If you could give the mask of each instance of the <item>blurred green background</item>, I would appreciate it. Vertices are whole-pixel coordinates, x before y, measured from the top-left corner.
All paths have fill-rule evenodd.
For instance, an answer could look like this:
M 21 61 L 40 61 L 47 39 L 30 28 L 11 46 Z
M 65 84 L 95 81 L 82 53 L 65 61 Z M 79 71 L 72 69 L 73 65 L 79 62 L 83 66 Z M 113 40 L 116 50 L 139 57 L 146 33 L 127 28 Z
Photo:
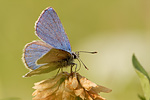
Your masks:
M 62 23 L 69 38 L 73 51 L 83 50 L 90 51 L 96 51 L 99 53 L 94 55 L 86 54 L 81 54 L 81 58 L 86 65 L 90 69 L 87 71 L 83 66 L 80 71 L 79 71 L 81 75 L 86 76 L 90 80 L 100 85 L 102 85 L 112 89 L 112 92 L 108 94 L 102 93 L 100 94 L 108 100 L 139 100 L 136 94 L 142 94 L 142 91 L 138 77 L 135 72 L 132 66 L 131 58 L 133 53 L 135 53 L 137 57 L 146 70 L 150 73 L 150 7 L 150 0 L 0 0 L 0 64 L 0 100 L 6 98 L 19 98 L 22 100 L 31 100 L 34 89 L 32 89 L 34 83 L 53 76 L 55 75 L 57 71 L 51 73 L 33 77 L 29 78 L 22 78 L 23 75 L 29 71 L 26 69 L 21 59 L 23 51 L 24 45 L 34 40 L 38 40 L 34 33 L 34 28 L 35 22 L 38 18 L 40 14 L 45 8 L 49 7 L 53 7 L 56 11 Z

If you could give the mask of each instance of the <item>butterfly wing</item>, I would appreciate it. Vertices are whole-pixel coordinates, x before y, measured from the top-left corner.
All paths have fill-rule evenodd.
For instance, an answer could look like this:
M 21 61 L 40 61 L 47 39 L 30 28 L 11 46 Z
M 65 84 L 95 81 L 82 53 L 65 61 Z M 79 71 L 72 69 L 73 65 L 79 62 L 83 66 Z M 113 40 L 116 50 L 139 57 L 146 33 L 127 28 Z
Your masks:
M 45 54 L 50 51 L 53 47 L 49 45 L 42 41 L 34 41 L 30 43 L 29 43 L 26 45 L 24 50 L 23 57 L 22 58 L 27 68 L 32 69 L 30 70 L 34 70 L 40 67 L 41 66 L 43 65 L 38 65 L 37 66 L 36 61 L 40 58 Z
M 40 65 L 37 69 L 31 71 L 24 76 L 25 77 L 29 77 L 33 75 L 39 75 L 37 74 L 47 73 L 52 71 L 58 68 L 64 67 L 67 66 L 67 65 L 69 62 L 66 63 L 66 61 L 70 61 L 72 58 L 70 53 L 66 51 L 58 49 L 52 48 L 52 49 L 40 58 L 35 62 L 33 63 L 37 63 L 35 64 Z
M 60 64 L 60 62 L 54 63 L 56 62 L 53 62 L 46 64 L 42 66 L 41 66 L 38 68 L 29 72 L 25 75 L 22 77 L 31 77 L 33 75 L 37 75 L 50 72 L 51 71 L 55 70 L 60 67 L 61 62 Z
M 59 49 L 52 48 L 49 52 L 44 55 L 39 59 L 38 59 L 36 63 L 38 64 L 42 64 L 54 62 L 68 61 L 71 59 L 72 59 L 72 57 L 70 53 L 66 51 Z
M 26 77 L 31 76 L 37 74 L 46 73 L 56 69 L 60 67 L 64 64 L 64 62 L 71 58 L 71 47 L 67 36 L 59 19 L 56 13 L 53 8 L 46 8 L 48 9 L 44 10 L 36 23 L 36 27 L 35 25 L 36 30 L 36 34 L 39 38 L 43 40 L 44 41 L 35 41 L 30 43 L 25 46 L 23 57 L 25 64 L 28 68 L 32 70 L 24 76 Z
M 70 43 L 67 36 L 59 19 L 56 13 L 53 8 L 50 7 L 48 8 L 47 9 L 43 11 L 36 24 L 35 29 L 36 27 L 36 32 L 37 36 L 45 42 L 49 44 L 55 48 L 57 49 L 61 49 L 66 51 L 71 52 L 71 48 Z

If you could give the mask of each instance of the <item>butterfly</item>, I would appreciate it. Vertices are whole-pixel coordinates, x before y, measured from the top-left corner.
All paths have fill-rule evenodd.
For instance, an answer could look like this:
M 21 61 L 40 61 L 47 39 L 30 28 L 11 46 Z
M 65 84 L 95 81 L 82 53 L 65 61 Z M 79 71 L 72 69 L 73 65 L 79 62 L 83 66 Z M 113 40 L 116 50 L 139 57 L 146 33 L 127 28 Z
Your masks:
M 55 11 L 51 6 L 43 11 L 35 24 L 35 33 L 41 40 L 34 41 L 25 45 L 23 56 L 22 58 L 24 63 L 26 67 L 30 69 L 30 73 L 29 71 L 24 77 L 29 77 L 33 75 L 39 75 L 37 74 L 47 73 L 52 71 L 58 69 L 69 66 L 71 66 L 71 68 L 75 65 L 76 65 L 73 61 L 75 60 L 73 59 L 78 59 L 80 61 L 84 64 L 79 58 L 79 52 L 72 52 L 69 40 L 66 34 L 59 18 Z M 90 52 L 93 53 L 97 53 L 95 52 Z M 84 66 L 87 68 L 85 65 Z

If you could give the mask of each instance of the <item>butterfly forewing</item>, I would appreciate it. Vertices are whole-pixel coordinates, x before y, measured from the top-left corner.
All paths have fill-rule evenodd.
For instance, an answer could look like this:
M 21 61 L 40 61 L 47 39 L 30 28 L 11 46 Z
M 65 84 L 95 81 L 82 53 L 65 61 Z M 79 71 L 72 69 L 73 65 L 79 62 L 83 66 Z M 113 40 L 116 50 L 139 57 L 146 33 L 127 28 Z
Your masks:
M 59 19 L 56 13 L 53 8 L 50 7 L 43 11 L 37 22 L 35 27 L 36 29 L 36 33 L 40 39 L 41 38 L 44 41 L 52 46 L 57 49 L 61 49 L 66 51 L 71 52 L 71 47 L 67 36 Z

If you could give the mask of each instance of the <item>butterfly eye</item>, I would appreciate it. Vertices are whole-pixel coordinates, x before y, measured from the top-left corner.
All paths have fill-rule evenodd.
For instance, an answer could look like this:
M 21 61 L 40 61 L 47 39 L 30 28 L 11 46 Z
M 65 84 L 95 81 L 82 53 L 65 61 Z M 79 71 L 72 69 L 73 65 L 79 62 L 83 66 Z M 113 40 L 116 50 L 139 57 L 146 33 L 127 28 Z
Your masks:
M 76 58 L 77 60 L 78 56 L 77 54 L 73 52 L 72 55 L 75 60 Z

